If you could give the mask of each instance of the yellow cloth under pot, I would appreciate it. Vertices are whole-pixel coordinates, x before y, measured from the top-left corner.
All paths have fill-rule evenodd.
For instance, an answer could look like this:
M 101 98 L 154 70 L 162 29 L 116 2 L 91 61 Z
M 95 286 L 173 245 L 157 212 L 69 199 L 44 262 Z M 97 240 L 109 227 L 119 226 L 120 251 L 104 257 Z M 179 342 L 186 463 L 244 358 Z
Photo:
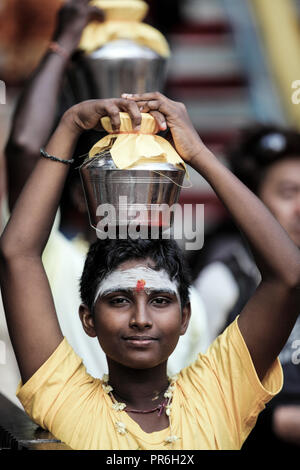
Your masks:
M 122 169 L 130 168 L 134 165 L 153 162 L 160 163 L 168 163 L 182 166 L 185 170 L 185 163 L 169 142 L 160 136 L 155 135 L 158 129 L 155 120 L 150 114 L 142 113 L 141 129 L 139 133 L 134 133 L 132 127 L 130 116 L 126 113 L 120 112 L 120 118 L 121 122 L 120 133 L 114 133 L 109 117 L 105 117 L 100 120 L 103 127 L 109 134 L 96 143 L 89 152 L 89 157 L 93 157 L 98 153 L 110 147 L 113 138 L 115 139 L 110 150 L 111 155 L 117 168 Z

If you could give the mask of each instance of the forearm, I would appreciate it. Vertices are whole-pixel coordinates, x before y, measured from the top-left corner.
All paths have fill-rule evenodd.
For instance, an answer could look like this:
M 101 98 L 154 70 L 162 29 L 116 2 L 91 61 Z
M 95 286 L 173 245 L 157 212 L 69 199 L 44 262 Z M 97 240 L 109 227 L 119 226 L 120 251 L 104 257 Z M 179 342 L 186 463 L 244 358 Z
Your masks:
M 57 55 L 48 53 L 32 81 L 26 87 L 15 112 L 10 136 L 6 146 L 5 152 L 8 183 L 8 200 L 10 209 L 12 209 L 26 181 L 34 167 L 37 161 L 40 147 L 43 147 L 48 139 L 54 125 L 56 109 L 61 81 L 66 61 Z
M 263 280 L 272 279 L 277 279 L 285 283 L 291 287 L 295 287 L 300 281 L 300 257 L 299 250 L 291 241 L 286 233 L 281 227 L 270 212 L 258 198 L 239 180 L 222 164 L 216 158 L 211 152 L 203 146 L 199 149 L 199 153 L 190 164 L 207 180 L 227 209 L 238 227 L 245 236 L 248 242 L 262 276 Z
M 22 147 L 22 152 L 26 148 L 34 152 L 40 148 L 48 139 L 53 127 L 55 116 L 56 107 L 61 87 L 61 83 L 69 60 L 78 45 L 84 28 L 91 19 L 100 20 L 103 16 L 99 9 L 90 6 L 88 0 L 80 2 L 73 0 L 64 3 L 58 13 L 56 27 L 51 40 L 55 42 L 59 45 L 61 49 L 58 53 L 50 51 L 46 52 L 44 57 L 31 78 L 29 79 L 20 99 L 14 117 L 11 135 L 9 140 L 10 144 L 16 144 Z
M 9 257 L 41 255 L 48 239 L 59 204 L 61 195 L 65 180 L 67 176 L 69 165 L 54 161 L 41 157 L 28 180 L 16 204 L 8 224 L 7 225 L 2 236 L 1 243 L 2 253 Z M 80 133 L 69 126 L 63 118 L 55 132 L 51 138 L 46 148 L 48 153 L 67 160 L 72 158 L 73 151 Z
M 68 165 L 47 159 L 40 158 L 22 191 L 0 240 L 0 277 L 3 303 L 9 331 L 23 382 L 27 380 L 48 358 L 56 348 L 63 338 L 56 315 L 54 303 L 49 284 L 42 262 L 41 256 L 48 239 L 53 223 L 68 170 Z M 77 134 L 71 131 L 63 120 L 55 132 L 47 147 L 48 152 L 55 154 L 65 159 L 70 159 L 77 139 Z
M 11 132 L 5 149 L 6 165 L 7 166 L 9 206 L 11 209 L 36 163 L 38 156 L 40 147 L 44 146 L 50 135 L 55 123 L 56 112 L 62 80 L 67 63 L 67 58 L 62 57 L 57 54 L 51 53 L 47 53 L 32 78 L 25 87 L 14 114 Z M 71 54 L 71 47 L 69 51 Z
M 31 79 L 25 87 L 19 100 L 13 120 L 12 127 L 7 146 L 8 151 L 14 148 L 28 149 L 32 153 L 36 152 L 48 139 L 54 125 L 55 116 L 58 99 L 61 88 L 61 83 L 67 63 L 67 59 L 57 54 L 48 52 L 43 59 L 41 63 Z M 14 158 L 13 151 L 8 158 Z

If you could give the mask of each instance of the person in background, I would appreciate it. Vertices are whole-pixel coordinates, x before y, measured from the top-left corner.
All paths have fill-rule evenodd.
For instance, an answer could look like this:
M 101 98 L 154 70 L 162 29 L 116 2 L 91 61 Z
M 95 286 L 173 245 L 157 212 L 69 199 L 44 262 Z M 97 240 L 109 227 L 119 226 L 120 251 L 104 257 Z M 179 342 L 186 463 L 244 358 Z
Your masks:
M 300 249 L 300 135 L 297 131 L 273 125 L 256 125 L 244 130 L 236 144 L 228 151 L 228 159 L 233 172 L 264 202 L 293 241 Z M 210 340 L 217 336 L 236 316 L 246 303 L 255 290 L 260 280 L 260 275 L 248 248 L 241 236 L 237 233 L 225 239 L 220 238 L 213 262 L 207 265 L 199 274 L 194 284 L 201 295 L 209 316 L 208 323 L 210 327 Z M 260 416 L 256 427 L 244 445 L 244 449 L 270 448 L 274 447 L 285 449 L 300 448 L 300 321 L 299 317 L 288 340 L 279 356 L 283 367 L 284 375 L 284 385 L 282 391 Z M 222 286 L 216 294 L 215 285 Z
M 7 174 L 7 194 L 2 217 L 7 220 L 16 202 L 21 191 L 37 162 L 39 158 L 39 150 L 47 141 L 56 123 L 62 83 L 70 58 L 76 49 L 85 26 L 92 20 L 102 21 L 103 17 L 101 10 L 90 6 L 88 0 L 71 0 L 66 2 L 58 12 L 57 23 L 50 45 L 38 67 L 27 81 L 22 91 L 15 109 L 10 132 L 5 149 L 5 155 Z M 78 342 L 78 333 L 82 328 L 77 312 L 80 299 L 77 288 L 82 270 L 85 254 L 72 244 L 59 230 L 60 216 L 58 212 L 49 240 L 43 255 L 43 261 L 52 288 L 60 323 L 62 328 L 75 350 L 84 357 L 88 370 L 96 376 L 101 374 L 106 365 L 104 354 L 102 360 L 95 342 L 92 338 L 87 337 Z M 3 310 L 0 308 L 0 330 L 2 343 L 5 347 L 5 361 L 0 363 L 0 391 L 19 407 L 21 402 L 15 397 L 16 388 L 20 379 L 20 375 L 10 340 Z M 66 286 L 62 283 L 67 277 L 70 281 Z M 96 349 L 98 360 L 95 360 Z
M 22 189 L 38 160 L 40 148 L 44 146 L 57 122 L 58 117 L 64 110 L 61 92 L 64 78 L 70 59 L 77 48 L 83 29 L 88 22 L 94 20 L 102 21 L 103 17 L 102 11 L 89 5 L 89 0 L 71 0 L 66 2 L 58 12 L 57 23 L 49 48 L 38 67 L 27 82 L 18 101 L 13 117 L 11 129 L 5 150 L 7 177 L 8 210 L 5 219 L 13 208 Z M 43 261 L 52 290 L 61 329 L 76 352 L 82 358 L 87 369 L 94 377 L 100 377 L 107 371 L 106 358 L 95 339 L 81 334 L 82 326 L 77 312 L 80 301 L 78 286 L 83 267 L 85 256 L 90 243 L 95 240 L 95 233 L 89 226 L 83 194 L 79 178 L 71 175 L 61 200 L 64 214 L 70 210 L 70 199 L 78 212 L 84 213 L 85 224 L 80 223 L 84 230 L 71 240 L 60 231 L 60 212 L 58 211 L 50 237 L 43 254 Z M 169 360 L 169 370 L 172 375 L 195 359 L 199 351 L 205 351 L 208 346 L 206 330 L 206 315 L 202 301 L 195 289 L 191 286 L 191 307 L 198 315 L 192 315 L 191 326 L 187 335 L 181 337 L 178 346 Z M 21 406 L 15 394 L 20 375 L 8 332 L 3 310 L 0 308 L 0 339 L 6 347 L 6 361 L 0 364 L 0 391 L 16 404 Z M 74 153 L 78 156 L 86 153 L 99 138 L 99 132 L 91 130 L 78 140 Z

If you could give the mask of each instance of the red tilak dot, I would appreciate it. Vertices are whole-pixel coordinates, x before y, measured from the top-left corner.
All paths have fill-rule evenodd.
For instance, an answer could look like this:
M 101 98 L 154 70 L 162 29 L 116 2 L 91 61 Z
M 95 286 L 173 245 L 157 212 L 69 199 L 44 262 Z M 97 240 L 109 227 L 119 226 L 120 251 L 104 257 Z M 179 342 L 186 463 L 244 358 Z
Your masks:
M 145 284 L 146 284 L 145 280 L 141 279 L 143 280 L 138 280 L 136 285 L 136 289 L 137 291 L 141 291 L 144 290 Z

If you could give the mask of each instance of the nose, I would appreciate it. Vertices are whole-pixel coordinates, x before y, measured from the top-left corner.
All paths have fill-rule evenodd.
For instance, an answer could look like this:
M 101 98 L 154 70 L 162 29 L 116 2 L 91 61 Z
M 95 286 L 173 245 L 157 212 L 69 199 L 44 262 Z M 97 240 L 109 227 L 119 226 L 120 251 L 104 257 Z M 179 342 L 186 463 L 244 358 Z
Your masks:
M 129 325 L 130 327 L 135 329 L 142 330 L 146 328 L 148 328 L 148 329 L 152 327 L 152 320 L 149 313 L 147 306 L 147 304 L 144 299 L 139 299 L 134 306 L 130 319 Z

